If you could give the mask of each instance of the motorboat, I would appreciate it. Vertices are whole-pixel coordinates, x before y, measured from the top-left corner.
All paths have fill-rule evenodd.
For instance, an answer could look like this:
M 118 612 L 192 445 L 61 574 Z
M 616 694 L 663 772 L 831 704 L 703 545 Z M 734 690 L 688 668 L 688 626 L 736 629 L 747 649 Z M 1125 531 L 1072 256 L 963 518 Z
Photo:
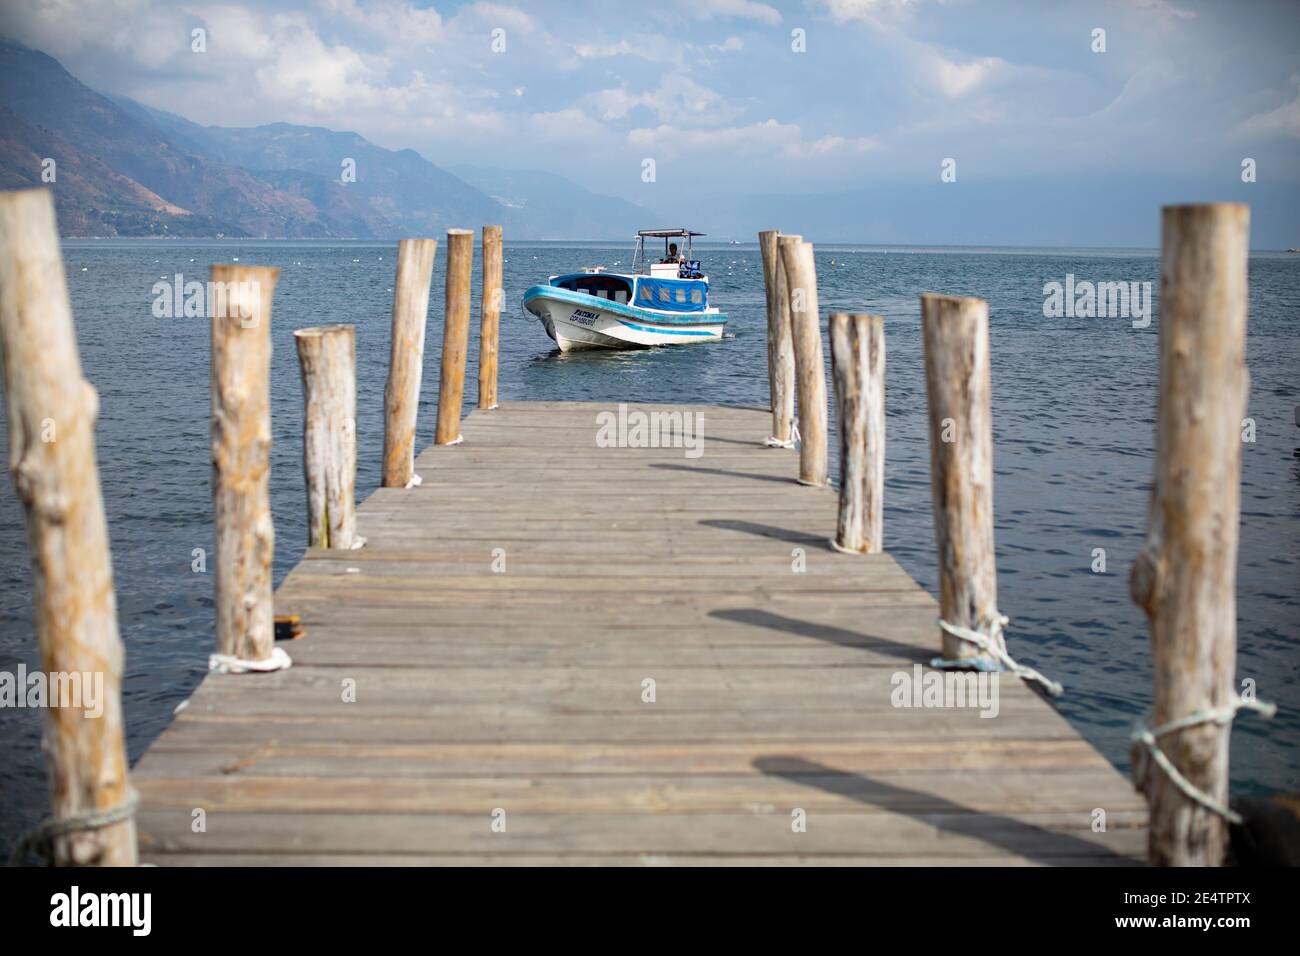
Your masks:
M 546 332 L 562 352 L 592 348 L 628 349 L 719 341 L 728 316 L 709 304 L 709 280 L 693 253 L 693 239 L 705 234 L 685 229 L 639 230 L 629 273 L 607 271 L 604 266 L 593 266 L 578 272 L 551 276 L 545 285 L 533 285 L 524 294 L 523 307 L 542 322 Z M 663 242 L 662 255 L 651 256 L 647 247 L 658 240 Z

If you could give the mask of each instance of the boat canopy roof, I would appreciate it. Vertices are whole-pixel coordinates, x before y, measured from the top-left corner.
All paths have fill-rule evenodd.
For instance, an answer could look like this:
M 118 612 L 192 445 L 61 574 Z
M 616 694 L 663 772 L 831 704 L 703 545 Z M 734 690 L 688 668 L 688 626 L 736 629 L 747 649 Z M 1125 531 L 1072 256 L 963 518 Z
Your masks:
M 685 229 L 661 229 L 655 230 L 639 230 L 637 234 L 640 237 L 670 238 L 677 237 L 687 237 L 704 236 L 704 233 Z

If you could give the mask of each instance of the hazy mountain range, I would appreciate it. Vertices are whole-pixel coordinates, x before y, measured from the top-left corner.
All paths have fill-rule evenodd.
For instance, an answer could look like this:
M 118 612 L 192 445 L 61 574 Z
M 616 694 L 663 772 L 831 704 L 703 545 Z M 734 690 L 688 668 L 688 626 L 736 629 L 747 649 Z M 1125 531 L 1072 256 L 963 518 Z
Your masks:
M 564 178 L 543 172 L 459 167 L 453 172 L 433 164 L 413 150 L 387 150 L 354 133 L 282 123 L 250 128 L 207 127 L 126 99 L 105 97 L 79 82 L 52 57 L 0 37 L 0 189 L 42 185 L 46 159 L 55 160 L 53 188 L 62 233 L 67 236 L 203 236 L 395 238 L 413 235 L 437 235 L 449 228 L 501 223 L 512 238 L 625 238 L 659 221 L 655 213 L 624 200 L 595 194 Z
M 1167 202 L 1242 200 L 1252 205 L 1252 247 L 1285 248 L 1295 245 L 1294 223 L 1300 222 L 1300 195 L 1284 174 L 1245 185 L 1234 164 L 1212 179 L 1139 171 L 1121 180 L 1101 172 L 1044 170 L 1034 176 L 987 173 L 944 185 L 937 174 L 890 180 L 865 166 L 857 188 L 801 192 L 812 184 L 792 182 L 790 190 L 762 195 L 728 191 L 664 198 L 658 210 L 598 194 L 553 173 L 455 165 L 441 168 L 413 150 L 386 150 L 355 133 L 282 123 L 249 128 L 209 127 L 88 88 L 47 55 L 0 36 L 0 189 L 42 184 L 43 159 L 56 160 L 54 188 L 61 229 L 66 236 L 206 236 L 391 238 L 440 234 L 447 228 L 502 223 L 509 238 L 628 239 L 638 228 L 689 225 L 720 239 L 754 240 L 758 229 L 778 228 L 820 241 L 959 245 L 1158 246 L 1159 205 Z M 343 160 L 355 161 L 355 182 L 343 182 Z

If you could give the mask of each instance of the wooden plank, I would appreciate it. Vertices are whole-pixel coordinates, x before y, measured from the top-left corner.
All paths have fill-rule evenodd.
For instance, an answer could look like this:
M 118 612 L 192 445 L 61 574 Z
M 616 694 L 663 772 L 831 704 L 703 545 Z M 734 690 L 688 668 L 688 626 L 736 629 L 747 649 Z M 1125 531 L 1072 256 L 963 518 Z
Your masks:
M 950 773 L 942 770 L 865 776 L 824 768 L 822 773 L 707 775 L 642 774 L 520 775 L 501 773 L 480 777 L 359 776 L 345 773 L 321 773 L 317 767 L 304 774 L 281 772 L 271 776 L 240 773 L 143 781 L 140 791 L 154 809 L 186 809 L 201 805 L 209 812 L 261 813 L 292 806 L 302 813 L 344 812 L 363 813 L 373 807 L 376 791 L 382 791 L 384 812 L 469 814 L 486 813 L 498 805 L 516 813 L 539 814 L 653 812 L 667 814 L 753 812 L 753 808 L 803 807 L 811 812 L 861 813 L 871 811 L 914 813 L 939 804 L 932 791 L 942 789 L 945 799 L 975 813 L 1057 814 L 1087 823 L 1094 806 L 1107 806 L 1109 824 L 1122 812 L 1144 816 L 1145 802 L 1131 797 L 1132 787 L 1098 785 L 1096 774 L 1024 772 Z
M 904 813 L 811 813 L 807 832 L 792 832 L 790 809 L 674 815 L 655 813 L 510 814 L 506 807 L 506 832 L 492 831 L 492 806 L 474 814 L 410 813 L 301 813 L 289 807 L 278 813 L 208 813 L 206 832 L 191 832 L 191 808 L 159 809 L 148 805 L 140 812 L 142 852 L 223 852 L 284 847 L 312 853 L 496 853 L 514 851 L 561 853 L 732 853 L 801 854 L 910 855 L 937 860 L 980 858 L 994 850 L 1035 860 L 1135 857 L 1144 851 L 1145 833 L 1139 812 L 1096 834 L 1084 814 L 983 814 L 955 811 Z
M 539 866 L 593 867 L 628 866 L 646 867 L 793 866 L 889 867 L 898 866 L 1010 867 L 1015 866 L 1137 866 L 1137 862 L 1122 856 L 1108 857 L 1045 857 L 1032 861 L 1023 857 L 996 855 L 943 859 L 905 855 L 889 856 L 867 856 L 847 854 L 786 855 L 737 853 L 727 854 L 661 854 L 641 853 L 590 855 L 517 852 L 509 853 L 394 853 L 386 856 L 369 853 L 304 853 L 292 850 L 276 850 L 259 853 L 252 850 L 232 853 L 144 853 L 141 860 L 154 866 L 300 866 L 341 867 L 394 866 L 428 867 L 443 866 L 466 867 Z
M 656 740 L 645 742 L 539 741 L 373 743 L 364 746 L 338 741 L 283 743 L 244 740 L 222 747 L 209 745 L 189 746 L 182 740 L 161 740 L 153 746 L 140 765 L 155 769 L 202 774 L 304 774 L 309 767 L 324 775 L 380 775 L 427 776 L 502 773 L 549 775 L 561 774 L 694 773 L 750 773 L 756 760 L 780 748 L 770 740 Z M 1106 761 L 1083 740 L 1031 739 L 975 739 L 956 750 L 940 740 L 895 739 L 891 740 L 811 740 L 802 745 L 799 759 L 831 764 L 845 772 L 875 774 L 916 770 L 996 770 L 1012 762 L 1018 769 L 1093 770 L 1106 767 Z M 775 769 L 782 766 L 780 758 L 772 758 Z

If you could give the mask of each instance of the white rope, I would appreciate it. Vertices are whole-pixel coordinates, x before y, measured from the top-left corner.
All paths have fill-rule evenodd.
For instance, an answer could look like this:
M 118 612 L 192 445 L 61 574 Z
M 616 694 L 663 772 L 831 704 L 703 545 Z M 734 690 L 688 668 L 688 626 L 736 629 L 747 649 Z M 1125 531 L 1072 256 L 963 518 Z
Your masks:
M 828 542 L 833 550 L 846 554 L 857 555 L 863 555 L 868 553 L 867 549 L 857 550 L 841 546 L 835 539 L 828 539 Z
M 249 660 L 237 658 L 233 655 L 214 653 L 209 656 L 209 672 L 237 674 L 255 672 L 270 672 L 287 669 L 292 665 L 291 657 L 282 648 L 274 647 L 269 658 L 262 660 Z
M 422 478 L 420 475 L 413 473 L 411 478 L 404 487 L 407 489 L 418 486 L 422 484 Z
M 8 861 L 9 866 L 18 866 L 32 852 L 48 863 L 53 863 L 53 842 L 56 837 L 88 830 L 100 829 L 133 817 L 139 802 L 138 792 L 128 787 L 122 802 L 116 806 L 101 810 L 93 810 L 60 818 L 47 818 L 20 839 L 12 851 Z
M 992 657 L 1007 670 L 1025 679 L 1039 683 L 1051 696 L 1060 696 L 1063 692 L 1062 685 L 1046 677 L 1036 670 L 1015 661 L 1003 647 L 998 644 L 998 640 L 1009 621 L 1007 617 L 995 612 L 987 626 L 977 631 L 939 619 L 938 623 L 941 629 L 952 635 L 976 645 Z M 967 659 L 948 660 L 936 657 L 930 665 L 937 668 L 948 668 L 972 666 Z
M 1145 718 L 1139 719 L 1131 738 L 1142 744 L 1156 763 L 1185 796 L 1236 826 L 1242 823 L 1241 816 L 1192 784 L 1177 768 L 1157 744 L 1157 738 L 1204 723 L 1213 723 L 1221 726 L 1231 723 L 1240 709 L 1252 710 L 1269 720 L 1276 714 L 1276 705 L 1242 698 L 1235 694 L 1227 705 L 1194 712 L 1189 716 L 1172 721 L 1153 729 L 1147 726 Z
M 444 447 L 449 446 L 460 444 L 465 440 L 463 434 L 458 434 L 458 436 L 454 439 L 445 443 Z
M 773 436 L 764 440 L 764 445 L 768 447 L 788 449 L 793 449 L 795 446 L 795 440 L 783 441 Z

